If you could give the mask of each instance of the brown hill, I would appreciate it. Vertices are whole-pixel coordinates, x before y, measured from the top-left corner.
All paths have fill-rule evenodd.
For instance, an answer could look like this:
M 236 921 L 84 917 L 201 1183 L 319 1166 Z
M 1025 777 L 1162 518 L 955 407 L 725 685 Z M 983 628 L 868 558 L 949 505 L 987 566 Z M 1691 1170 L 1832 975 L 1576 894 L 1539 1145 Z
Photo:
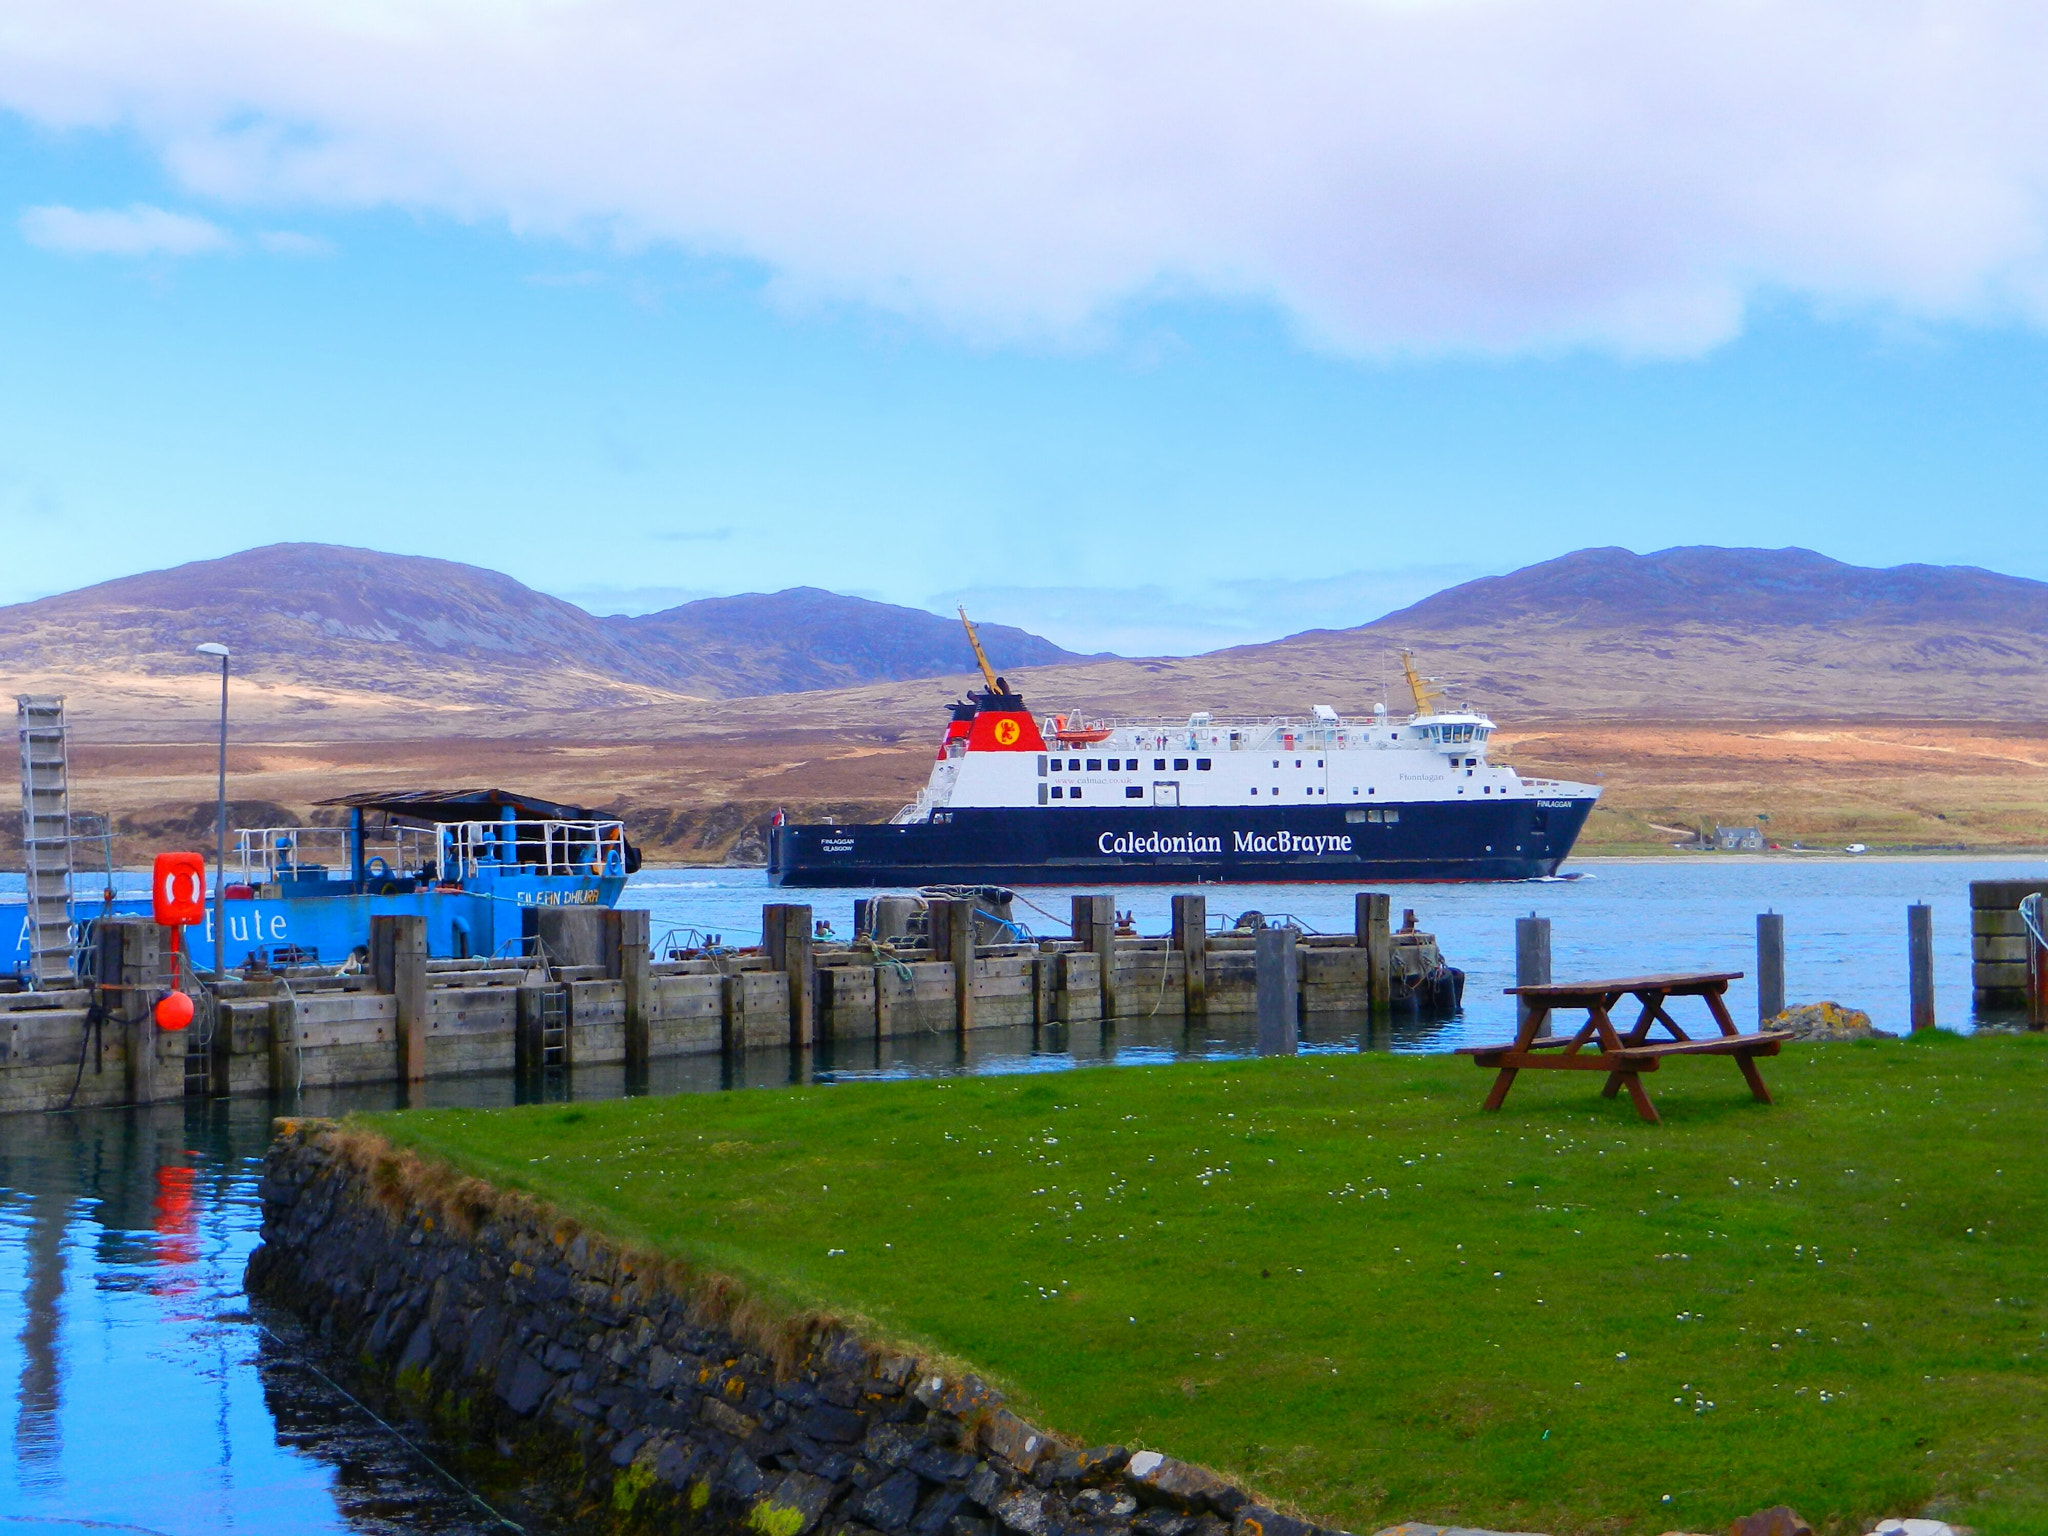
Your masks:
M 237 650 L 235 716 L 242 729 L 314 739 L 485 734 L 647 740 L 799 730 L 921 742 L 936 729 L 942 703 L 968 682 L 968 654 L 945 618 L 811 589 L 708 600 L 646 617 L 601 619 L 474 566 L 314 545 L 285 545 L 141 576 L 0 610 L 0 675 L 16 691 L 65 691 L 87 733 L 103 739 L 197 737 L 211 724 L 212 675 L 190 652 L 199 640 L 221 638 Z M 1459 586 L 1368 624 L 1181 659 L 1078 658 L 1020 630 L 985 629 L 990 652 L 1036 707 L 1105 713 L 1298 712 L 1319 701 L 1353 712 L 1380 698 L 1405 708 L 1396 651 L 1411 644 L 1425 668 L 1508 725 L 1565 719 L 1752 720 L 2048 720 L 2048 584 L 1966 567 L 1859 568 L 1801 550 L 1679 548 L 1646 555 L 1599 548 Z
M 217 696 L 212 668 L 192 653 L 200 641 L 221 641 L 234 652 L 232 712 L 241 723 L 332 736 L 528 728 L 569 711 L 608 711 L 798 689 L 823 689 L 958 670 L 973 664 L 959 625 L 934 614 L 811 589 L 708 600 L 640 618 L 599 618 L 500 574 L 467 564 L 318 544 L 283 544 L 121 579 L 0 610 L 0 673 L 15 691 L 65 692 L 85 729 L 189 732 L 210 718 Z M 1072 654 L 1021 630 L 989 625 L 981 634 L 994 660 L 1006 666 L 1072 661 Z
M 650 615 L 602 620 L 612 633 L 642 657 L 663 659 L 675 676 L 691 678 L 691 691 L 718 697 L 795 692 L 965 672 L 976 665 L 959 623 L 924 611 L 845 596 L 808 586 L 780 592 L 705 599 Z M 990 624 L 976 626 L 985 652 L 998 670 L 1073 662 L 1082 658 L 1022 629 Z

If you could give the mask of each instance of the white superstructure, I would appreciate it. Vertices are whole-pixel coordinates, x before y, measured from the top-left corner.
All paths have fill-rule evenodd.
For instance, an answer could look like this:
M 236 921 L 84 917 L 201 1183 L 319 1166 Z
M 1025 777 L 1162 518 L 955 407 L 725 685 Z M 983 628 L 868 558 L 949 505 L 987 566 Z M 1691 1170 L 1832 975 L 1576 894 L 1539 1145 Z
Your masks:
M 1595 787 L 1524 775 L 1487 757 L 1495 723 L 1483 713 L 1456 709 L 1392 718 L 1381 705 L 1366 719 L 1346 719 L 1330 706 L 1318 705 L 1307 719 L 1230 720 L 1199 712 L 1182 721 L 1134 720 L 1092 723 L 1085 731 L 1056 716 L 1037 721 L 1045 751 L 971 751 L 964 735 L 949 739 L 924 791 L 893 819 L 914 822 L 951 807 L 1079 808 L 1129 804 L 1226 807 L 1343 805 L 1384 814 L 1415 802 L 1598 796 Z

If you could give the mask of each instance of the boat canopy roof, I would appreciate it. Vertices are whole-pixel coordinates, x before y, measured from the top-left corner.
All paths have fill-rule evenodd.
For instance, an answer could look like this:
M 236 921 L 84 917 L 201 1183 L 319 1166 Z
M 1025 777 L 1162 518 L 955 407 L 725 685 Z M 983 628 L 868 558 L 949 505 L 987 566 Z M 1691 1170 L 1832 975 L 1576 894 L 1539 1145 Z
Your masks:
M 375 811 L 435 823 L 502 819 L 502 812 L 509 807 L 522 820 L 598 821 L 616 819 L 604 812 L 547 801 L 536 797 L 493 788 L 363 793 L 320 801 L 319 805 Z

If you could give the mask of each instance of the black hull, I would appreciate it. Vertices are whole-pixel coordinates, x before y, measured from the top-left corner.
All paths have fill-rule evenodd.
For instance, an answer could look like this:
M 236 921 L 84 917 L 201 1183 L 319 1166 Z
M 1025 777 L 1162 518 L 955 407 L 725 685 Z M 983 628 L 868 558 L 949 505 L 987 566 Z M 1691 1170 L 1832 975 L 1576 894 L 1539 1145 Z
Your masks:
M 938 884 L 1053 885 L 1369 883 L 1408 881 L 1517 881 L 1551 876 L 1569 853 L 1594 802 L 1591 798 L 1403 803 L 1394 822 L 1349 820 L 1362 808 L 1133 807 L 956 809 L 926 823 L 860 826 L 785 825 L 770 830 L 769 883 L 794 887 L 875 887 Z

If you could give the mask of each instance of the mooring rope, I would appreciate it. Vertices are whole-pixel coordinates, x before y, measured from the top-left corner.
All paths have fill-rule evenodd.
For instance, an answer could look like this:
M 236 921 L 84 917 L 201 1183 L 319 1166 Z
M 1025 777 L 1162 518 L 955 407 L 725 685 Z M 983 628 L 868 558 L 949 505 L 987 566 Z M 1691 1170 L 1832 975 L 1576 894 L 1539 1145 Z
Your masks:
M 294 1362 L 309 1371 L 383 1430 L 405 1446 L 447 1483 L 503 1528 L 526 1536 L 526 1529 L 501 1513 L 431 1456 L 424 1448 L 386 1420 L 307 1358 L 301 1348 L 284 1339 L 252 1315 L 249 1320 L 254 1326 L 291 1355 Z

